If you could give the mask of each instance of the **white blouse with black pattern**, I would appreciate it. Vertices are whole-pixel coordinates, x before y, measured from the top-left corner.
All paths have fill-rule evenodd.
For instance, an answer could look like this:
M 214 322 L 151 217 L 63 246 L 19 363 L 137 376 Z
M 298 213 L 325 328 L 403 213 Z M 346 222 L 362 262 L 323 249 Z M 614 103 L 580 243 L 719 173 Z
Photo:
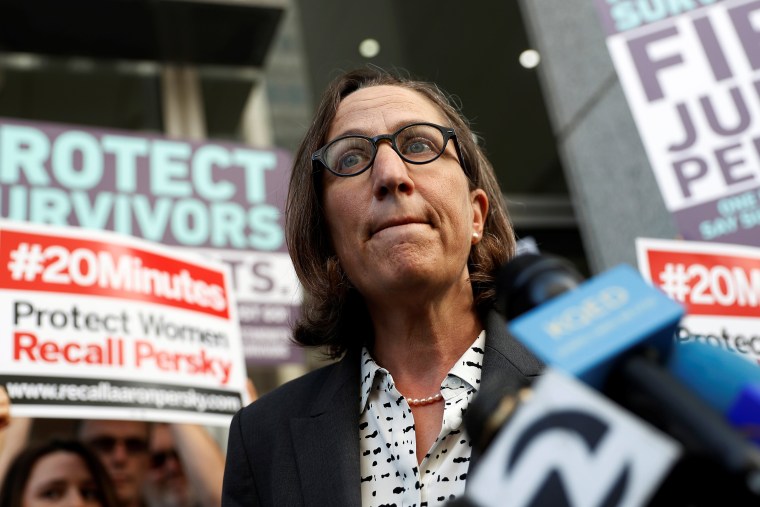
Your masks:
M 429 507 L 440 506 L 463 494 L 468 471 L 472 445 L 464 430 L 463 416 L 480 385 L 486 331 L 482 331 L 474 342 L 451 369 L 442 383 L 441 390 L 445 403 L 441 432 L 418 467 L 413 415 L 408 403 L 395 387 L 393 379 L 389 372 L 375 362 L 367 349 L 363 349 L 361 358 L 360 445 L 362 507 Z

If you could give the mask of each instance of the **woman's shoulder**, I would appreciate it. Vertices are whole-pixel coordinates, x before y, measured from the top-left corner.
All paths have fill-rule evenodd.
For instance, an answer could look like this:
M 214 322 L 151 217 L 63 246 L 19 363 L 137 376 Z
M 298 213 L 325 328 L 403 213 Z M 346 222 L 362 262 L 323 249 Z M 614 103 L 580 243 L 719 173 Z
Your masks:
M 314 401 L 318 399 L 327 384 L 335 382 L 335 377 L 344 373 L 343 369 L 349 366 L 345 360 L 325 366 L 292 380 L 261 396 L 257 400 L 241 410 L 239 415 L 243 424 L 247 421 L 264 419 L 274 424 L 285 419 L 300 416 L 307 416 Z

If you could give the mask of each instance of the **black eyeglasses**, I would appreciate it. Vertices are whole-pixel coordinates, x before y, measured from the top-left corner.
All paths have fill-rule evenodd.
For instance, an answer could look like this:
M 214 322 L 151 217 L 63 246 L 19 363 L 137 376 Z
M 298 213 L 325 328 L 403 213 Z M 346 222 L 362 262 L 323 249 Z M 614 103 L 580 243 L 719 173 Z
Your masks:
M 168 449 L 170 450 L 153 452 L 151 455 L 151 460 L 150 464 L 152 468 L 156 469 L 160 468 L 164 466 L 168 460 L 172 459 L 178 461 L 178 455 L 175 449 Z
M 388 140 L 396 153 L 405 161 L 412 164 L 426 164 L 432 162 L 441 156 L 445 150 L 449 139 L 453 139 L 460 164 L 464 170 L 463 159 L 454 130 L 431 123 L 415 123 L 403 127 L 394 133 L 375 136 L 350 135 L 339 137 L 312 154 L 313 171 L 318 172 L 322 165 L 337 176 L 348 177 L 360 174 L 372 166 L 378 150 L 377 143 L 382 140 Z
M 90 447 L 98 453 L 107 454 L 112 454 L 117 445 L 121 443 L 128 454 L 133 455 L 139 454 L 147 451 L 148 447 L 147 441 L 135 437 L 131 437 L 123 439 L 107 436 L 95 438 L 87 442 Z

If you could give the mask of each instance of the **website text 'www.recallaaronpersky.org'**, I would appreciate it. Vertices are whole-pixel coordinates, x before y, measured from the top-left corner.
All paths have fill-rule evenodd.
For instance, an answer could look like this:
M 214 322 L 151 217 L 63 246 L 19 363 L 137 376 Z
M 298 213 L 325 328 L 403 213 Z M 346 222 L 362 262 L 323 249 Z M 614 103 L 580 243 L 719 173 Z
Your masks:
M 4 384 L 13 404 L 101 406 L 175 410 L 202 413 L 233 414 L 242 407 L 241 396 L 235 392 L 179 386 L 149 384 L 125 381 L 73 378 L 47 378 L 41 381 L 37 378 L 18 376 L 4 376 L 0 377 L 0 384 Z

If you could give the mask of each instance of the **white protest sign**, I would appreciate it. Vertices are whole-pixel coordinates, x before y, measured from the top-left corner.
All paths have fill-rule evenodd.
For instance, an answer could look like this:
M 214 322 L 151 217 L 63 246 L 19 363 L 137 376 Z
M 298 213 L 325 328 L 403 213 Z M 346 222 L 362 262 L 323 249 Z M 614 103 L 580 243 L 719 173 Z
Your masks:
M 225 425 L 245 400 L 246 371 L 228 265 L 124 235 L 69 227 L 55 227 L 0 221 L 0 378 L 12 400 L 13 412 L 16 416 L 138 419 Z
M 607 45 L 665 203 L 683 237 L 690 240 L 716 241 L 760 246 L 760 54 L 760 0 L 683 0 L 675 1 L 595 0 L 607 37 Z

